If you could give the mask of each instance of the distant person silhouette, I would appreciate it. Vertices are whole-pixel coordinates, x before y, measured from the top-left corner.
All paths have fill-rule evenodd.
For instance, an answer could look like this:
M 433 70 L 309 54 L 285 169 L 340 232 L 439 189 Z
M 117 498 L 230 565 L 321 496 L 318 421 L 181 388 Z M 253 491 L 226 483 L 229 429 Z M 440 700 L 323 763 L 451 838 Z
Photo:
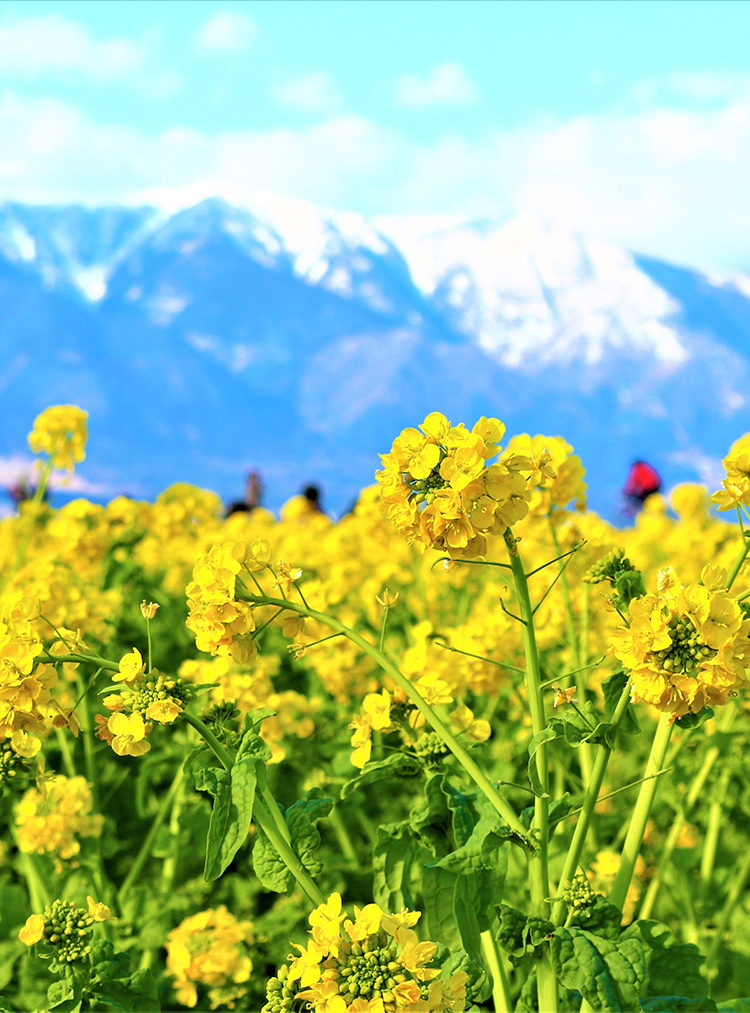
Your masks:
M 320 487 L 314 483 L 304 487 L 301 493 L 293 497 L 285 503 L 281 510 L 281 517 L 283 521 L 306 522 L 317 519 L 330 520 L 321 505 L 322 495 Z
M 659 492 L 662 486 L 662 481 L 657 471 L 645 461 L 637 460 L 632 465 L 623 488 L 623 494 L 626 500 L 626 509 L 631 513 L 635 513 L 640 509 L 647 498 L 651 495 Z
M 251 512 L 255 509 L 261 506 L 263 494 L 263 486 L 260 474 L 256 471 L 251 471 L 247 474 L 245 493 L 245 498 L 231 503 L 227 508 L 225 516 L 227 517 L 239 512 Z

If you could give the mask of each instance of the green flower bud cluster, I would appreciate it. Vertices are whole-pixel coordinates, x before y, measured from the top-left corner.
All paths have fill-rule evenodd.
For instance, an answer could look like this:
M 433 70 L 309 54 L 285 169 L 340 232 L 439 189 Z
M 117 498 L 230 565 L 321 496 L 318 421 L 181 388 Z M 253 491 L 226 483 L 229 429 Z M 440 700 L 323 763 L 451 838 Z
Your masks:
M 22 789 L 26 787 L 27 777 L 22 776 L 28 774 L 32 767 L 32 761 L 19 755 L 12 749 L 10 741 L 6 739 L 0 742 L 0 792 L 6 788 L 17 788 Z
M 348 1006 L 358 997 L 369 999 L 381 998 L 384 1003 L 394 1003 L 395 999 L 392 989 L 411 978 L 404 970 L 403 966 L 397 959 L 397 948 L 383 931 L 369 936 L 362 942 L 341 945 L 338 958 L 333 958 L 332 963 L 339 975 L 339 991 Z
M 435 732 L 426 732 L 421 735 L 417 741 L 412 747 L 417 757 L 424 762 L 427 767 L 438 767 L 441 765 L 443 758 L 449 754 L 449 750 L 440 736 Z
M 56 948 L 56 959 L 63 963 L 70 963 L 81 960 L 91 952 L 92 948 L 90 944 L 91 930 L 95 919 L 72 901 L 56 900 L 51 905 L 46 907 L 44 913 L 44 940 Z
M 586 876 L 579 874 L 571 881 L 566 881 L 563 887 L 562 894 L 562 898 L 566 905 L 570 908 L 580 911 L 589 907 L 595 902 L 596 894 Z
M 683 674 L 693 672 L 699 663 L 714 656 L 717 652 L 706 646 L 700 639 L 695 626 L 687 616 L 672 616 L 669 622 L 669 633 L 672 643 L 670 647 L 653 653 L 654 658 L 658 661 L 665 672 Z
M 190 698 L 190 690 L 186 684 L 169 676 L 162 675 L 153 669 L 149 674 L 145 676 L 143 682 L 137 684 L 133 691 L 131 705 L 132 711 L 139 712 L 145 716 L 148 707 L 153 703 L 171 699 L 183 704 Z
M 267 1001 L 260 1013 L 287 1013 L 294 1010 L 297 990 L 297 982 L 288 983 L 288 968 L 285 964 L 279 969 L 278 976 L 270 978 L 266 987 Z
M 440 466 L 446 455 L 444 451 L 441 451 L 441 461 L 436 465 L 425 479 L 413 480 L 412 484 L 416 493 L 416 497 L 418 504 L 428 499 L 437 491 L 449 485 L 440 473 Z
M 233 747 L 238 745 L 241 737 L 237 725 L 240 713 L 234 701 L 228 701 L 212 705 L 203 712 L 202 718 L 204 722 L 224 745 Z
M 615 547 L 604 557 L 595 563 L 583 576 L 582 581 L 593 584 L 608 580 L 613 584 L 620 573 L 636 569 L 625 556 L 623 547 Z

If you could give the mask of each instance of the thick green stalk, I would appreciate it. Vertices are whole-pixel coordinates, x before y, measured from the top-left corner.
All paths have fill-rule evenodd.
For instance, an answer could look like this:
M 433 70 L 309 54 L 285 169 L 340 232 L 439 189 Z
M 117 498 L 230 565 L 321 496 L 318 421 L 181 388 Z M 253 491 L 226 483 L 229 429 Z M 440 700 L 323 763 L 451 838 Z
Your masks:
M 496 941 L 491 931 L 481 932 L 481 944 L 486 963 L 491 975 L 493 984 L 492 990 L 493 1002 L 495 1013 L 513 1013 L 513 1007 L 508 979 Z
M 268 801 L 268 809 L 257 795 L 253 810 L 253 818 L 271 842 L 302 890 L 316 907 L 325 902 L 325 898 L 290 845 L 288 827 L 281 828 L 282 816 L 269 790 L 262 793 Z M 184 719 L 199 732 L 226 770 L 231 770 L 234 761 L 229 753 L 203 721 L 188 712 L 184 712 Z
M 664 767 L 664 763 L 673 727 L 670 714 L 661 714 L 644 774 L 648 779 L 642 783 L 622 850 L 620 863 L 610 895 L 610 901 L 622 910 L 624 906 L 656 792 L 658 784 L 658 778 L 651 776 Z
M 526 684 L 534 737 L 547 728 L 541 686 L 542 681 L 534 628 L 534 614 L 530 598 L 527 579 L 516 541 L 509 528 L 504 535 L 518 599 L 526 664 Z M 528 854 L 529 881 L 533 914 L 542 918 L 548 915 L 547 904 L 549 895 L 548 854 L 549 828 L 549 765 L 547 743 L 543 741 L 537 748 L 534 758 L 539 782 L 542 788 L 542 795 L 535 795 L 533 829 L 537 837 L 538 850 Z M 539 1009 L 549 1013 L 557 1013 L 557 978 L 546 950 L 538 963 L 537 976 Z
M 584 798 L 581 811 L 566 858 L 560 881 L 561 888 L 575 877 L 598 798 L 612 751 L 606 744 L 601 744 L 598 748 L 590 780 Z M 630 679 L 623 690 L 612 717 L 613 734 L 616 734 L 626 710 L 630 703 Z M 558 899 L 553 910 L 552 920 L 555 926 L 561 926 L 565 919 L 565 902 Z
M 70 653 L 65 655 L 58 655 L 40 654 L 39 660 L 50 664 L 67 663 L 91 663 L 107 671 L 120 672 L 118 664 L 92 654 L 74 653 Z
M 720 753 L 719 746 L 713 745 L 707 752 L 700 768 L 693 781 L 684 804 L 676 815 L 661 853 L 657 870 L 650 882 L 639 915 L 639 919 L 647 919 L 651 916 L 661 884 L 663 876 L 670 862 L 685 821 L 689 818 Z M 726 707 L 720 731 L 728 731 L 731 727 L 736 711 L 736 704 L 732 700 Z
M 252 595 L 245 591 L 244 595 L 238 594 L 238 598 L 260 605 L 276 605 L 310 618 L 344 635 L 377 663 L 402 689 L 423 714 L 426 720 L 445 743 L 467 773 L 514 832 L 533 848 L 533 840 L 513 809 L 507 801 L 497 790 L 434 710 L 424 699 L 416 688 L 384 654 L 362 636 L 333 617 L 309 608 L 295 602 Z

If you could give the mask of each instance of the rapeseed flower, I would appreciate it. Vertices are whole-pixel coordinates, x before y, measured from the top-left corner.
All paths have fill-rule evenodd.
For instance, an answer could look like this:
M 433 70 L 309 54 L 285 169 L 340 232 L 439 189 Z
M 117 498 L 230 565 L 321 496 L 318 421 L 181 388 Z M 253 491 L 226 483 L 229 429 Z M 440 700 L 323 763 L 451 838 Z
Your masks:
M 83 776 L 69 778 L 58 774 L 46 780 L 43 791 L 36 788 L 28 789 L 17 805 L 15 816 L 19 850 L 28 853 L 49 853 L 60 859 L 67 860 L 74 858 L 81 850 L 80 838 L 101 836 L 104 821 L 103 816 L 92 812 L 93 799 L 90 787 Z
M 633 675 L 633 700 L 642 700 L 676 717 L 701 710 L 705 706 L 725 703 L 736 690 L 747 683 L 747 669 L 750 664 L 750 623 L 735 596 L 725 590 L 726 573 L 713 567 L 703 568 L 704 583 L 682 585 L 670 566 L 659 571 L 656 593 L 633 599 L 629 607 L 629 626 L 617 630 L 613 639 L 613 653 Z
M 481 418 L 470 431 L 462 424 L 454 427 L 441 413 L 435 412 L 427 416 L 420 429 L 407 428 L 396 438 L 389 454 L 381 456 L 384 469 L 376 474 L 384 508 L 390 521 L 404 534 L 409 542 L 421 549 L 434 548 L 453 556 L 470 558 L 486 554 L 488 532 L 499 534 L 527 514 L 529 501 L 528 476 L 532 466 L 527 458 L 516 455 L 505 456 L 500 462 L 488 466 L 487 461 L 498 454 L 505 427 L 498 419 Z
M 34 453 L 46 452 L 49 456 L 53 467 L 72 471 L 75 463 L 84 461 L 87 436 L 87 424 L 88 412 L 76 406 L 63 405 L 47 408 L 35 420 L 32 431 L 28 437 L 29 446 Z
M 179 1002 L 192 1008 L 197 1004 L 198 996 L 197 983 L 209 986 L 208 996 L 212 1009 L 227 1003 L 232 1009 L 234 1000 L 241 998 L 244 984 L 249 981 L 253 966 L 247 949 L 253 940 L 252 922 L 238 920 L 223 904 L 215 909 L 208 909 L 186 918 L 169 935 L 166 942 L 168 971 L 175 979 L 174 985 Z

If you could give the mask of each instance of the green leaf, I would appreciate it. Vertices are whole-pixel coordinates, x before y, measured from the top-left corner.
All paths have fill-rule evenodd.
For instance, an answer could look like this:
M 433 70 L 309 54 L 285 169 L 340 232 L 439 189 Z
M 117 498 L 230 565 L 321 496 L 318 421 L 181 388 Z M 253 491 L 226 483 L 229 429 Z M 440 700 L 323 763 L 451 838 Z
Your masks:
M 230 771 L 214 767 L 200 767 L 194 772 L 197 789 L 207 791 L 215 798 L 208 832 L 204 878 L 207 883 L 222 875 L 247 837 L 253 810 L 257 777 L 257 759 L 253 755 L 234 763 Z
M 346 783 L 342 788 L 340 797 L 343 800 L 350 796 L 354 791 L 387 777 L 396 777 L 409 778 L 417 776 L 421 770 L 420 763 L 405 753 L 395 753 L 382 760 L 368 762 L 362 769 L 361 773 Z
M 317 875 L 322 869 L 322 865 L 315 859 L 314 854 L 321 841 L 319 834 L 313 822 L 328 815 L 333 806 L 333 799 L 324 797 L 320 788 L 313 788 L 300 800 L 296 802 L 285 811 L 281 808 L 290 832 L 290 845 L 311 875 Z M 259 826 L 252 854 L 253 865 L 257 876 L 266 889 L 281 893 L 286 893 L 293 883 L 293 876 L 266 835 Z
M 534 736 L 531 740 L 528 747 L 529 758 L 528 767 L 528 775 L 534 794 L 540 797 L 549 798 L 549 793 L 544 791 L 538 772 L 535 757 L 536 752 L 543 743 L 551 741 L 557 737 L 557 730 L 549 725 Z
M 750 998 L 737 998 L 739 999 L 727 1000 L 717 1005 L 717 1010 L 721 1013 L 750 1013 Z
M 711 707 L 705 706 L 697 714 L 689 713 L 677 718 L 674 722 L 675 727 L 682 730 L 688 730 L 702 726 L 706 721 L 713 717 L 714 711 Z
M 641 1001 L 641 1009 L 650 1013 L 686 1013 L 690 1011 L 694 1013 L 716 1013 L 717 1009 L 723 1009 L 717 1006 L 712 1000 L 706 997 L 692 999 L 683 997 L 669 996 L 660 996 Z
M 256 757 L 265 763 L 271 758 L 272 752 L 270 746 L 260 737 L 260 727 L 263 721 L 276 713 L 272 708 L 264 707 L 248 713 L 245 716 L 242 735 L 236 757 L 238 761 L 250 756 Z
M 81 981 L 73 977 L 59 980 L 50 985 L 47 992 L 47 997 L 49 1002 L 48 1013 L 76 1013 L 80 1010 L 82 1005 L 83 987 Z
M 91 989 L 92 997 L 125 1013 L 157 1013 L 161 1010 L 156 982 L 150 969 L 142 969 L 125 978 L 113 978 L 97 984 Z
M 28 948 L 16 938 L 12 938 L 0 942 L 0 989 L 5 989 L 14 976 L 14 970 L 15 964 L 18 959 Z
M 374 878 L 373 889 L 373 900 L 385 911 L 401 911 L 404 907 L 413 908 L 413 902 L 408 885 L 408 877 L 414 855 L 414 843 L 408 822 L 404 822 L 378 827 L 376 844 L 374 845 L 372 862 Z
M 262 885 L 268 890 L 284 894 L 289 888 L 292 876 L 287 867 L 262 829 L 258 826 L 256 839 L 253 846 L 252 853 L 253 868 Z
M 458 877 L 434 865 L 424 867 L 422 881 L 423 901 L 427 927 L 427 936 L 433 941 L 444 944 L 451 951 L 462 948 L 462 938 L 454 912 L 454 895 Z
M 508 840 L 514 834 L 504 822 L 493 809 L 479 817 L 465 845 L 442 857 L 436 864 L 445 869 L 459 875 L 466 875 L 488 869 L 502 871 L 503 878 L 507 864 Z
M 628 681 L 629 677 L 627 673 L 620 671 L 614 673 L 602 682 L 602 687 L 606 712 L 611 718 Z M 627 734 L 639 734 L 641 730 L 633 705 L 627 705 L 618 729 Z
M 576 747 L 583 742 L 600 743 L 605 743 L 611 747 L 610 736 L 611 725 L 607 722 L 602 722 L 596 707 L 591 700 L 576 704 L 563 704 L 550 719 L 550 726 L 555 729 L 558 735 L 564 737 L 567 744 Z
M 454 802 L 451 792 L 451 788 L 444 774 L 435 774 L 426 782 L 424 790 L 424 801 L 412 810 L 410 817 L 411 828 L 423 845 L 437 856 L 441 857 L 451 851 L 453 844 L 452 838 L 454 815 L 450 805 Z
M 621 934 L 622 911 L 607 900 L 601 895 L 597 894 L 589 907 L 577 910 L 573 914 L 570 921 L 570 925 L 582 928 L 588 932 L 607 939 L 614 940 L 618 939 Z
M 304 797 L 286 810 L 285 818 L 290 831 L 292 847 L 309 873 L 313 876 L 319 875 L 323 868 L 322 864 L 313 855 L 322 841 L 314 822 L 328 815 L 332 810 L 334 803 L 333 799 L 324 796 L 321 788 L 315 787 L 308 791 Z
M 522 957 L 538 955 L 537 948 L 543 944 L 553 931 L 552 921 L 538 917 L 528 917 L 516 909 L 504 904 L 496 904 L 495 909 L 500 923 L 496 939 L 499 945 L 509 953 L 512 963 L 516 964 Z
M 648 971 L 648 987 L 644 995 L 660 997 L 679 994 L 687 998 L 700 998 L 705 994 L 706 983 L 699 972 L 704 959 L 698 947 L 691 943 L 678 943 L 669 927 L 653 920 L 639 920 L 627 927 L 622 933 L 621 939 L 637 939 L 645 948 Z
M 640 570 L 634 570 L 624 570 L 618 573 L 613 583 L 613 589 L 621 610 L 627 613 L 631 600 L 642 597 L 647 593 Z
M 561 983 L 567 988 L 579 991 L 595 1010 L 610 1013 L 640 1013 L 639 993 L 646 979 L 646 956 L 644 946 L 635 939 L 612 941 L 581 929 L 569 927 L 555 929 L 551 942 L 550 953 L 554 969 Z

